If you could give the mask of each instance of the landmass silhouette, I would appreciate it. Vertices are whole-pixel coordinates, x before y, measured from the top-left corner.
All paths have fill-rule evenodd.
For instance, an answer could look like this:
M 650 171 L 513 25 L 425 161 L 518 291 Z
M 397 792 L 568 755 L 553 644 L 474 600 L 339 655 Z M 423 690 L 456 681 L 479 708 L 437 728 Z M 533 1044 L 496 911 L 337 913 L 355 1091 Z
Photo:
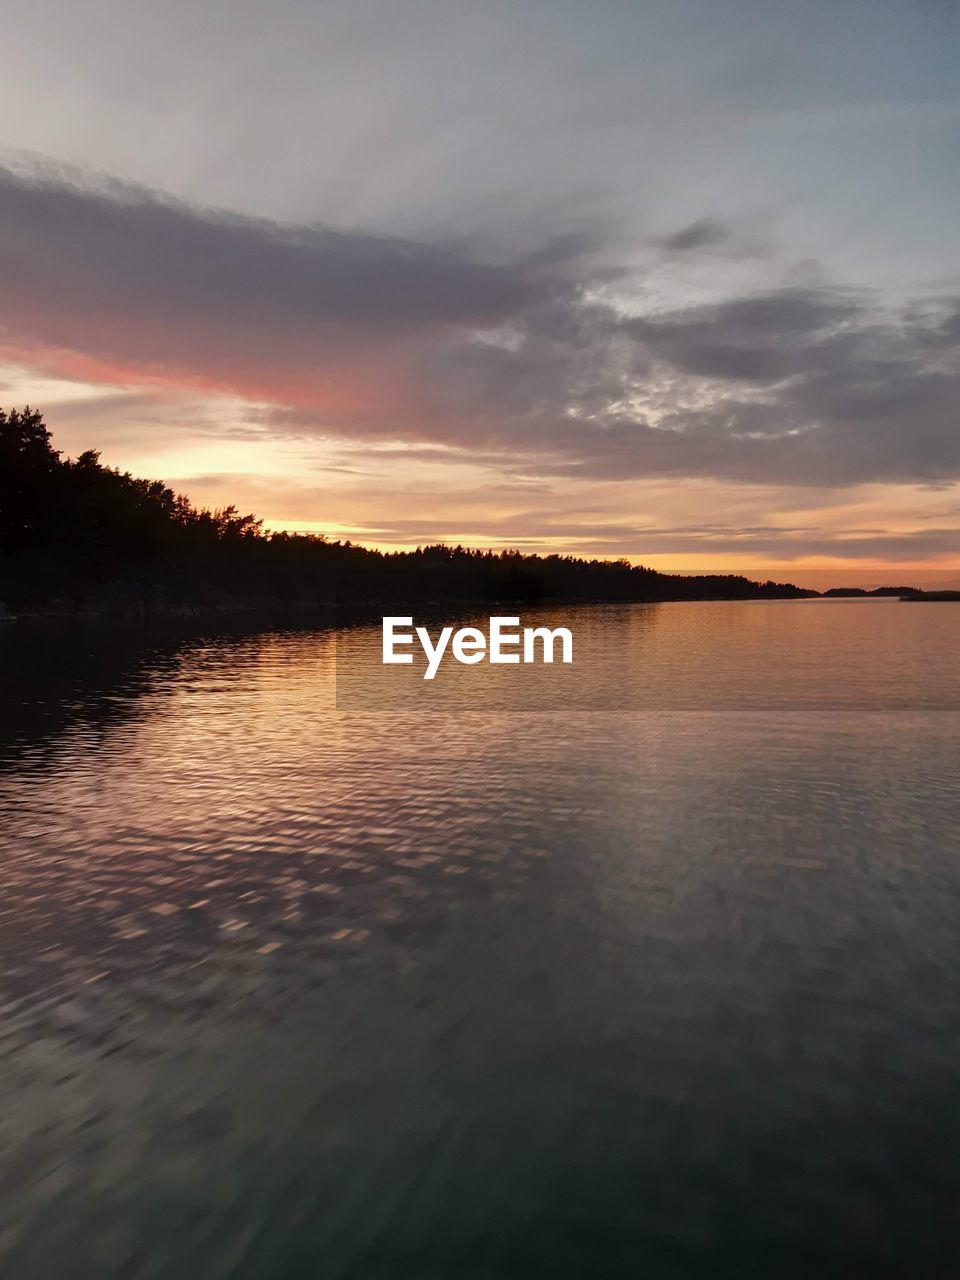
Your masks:
M 318 535 L 264 531 L 261 520 L 230 505 L 214 510 L 196 506 L 161 481 L 143 479 L 101 464 L 99 452 L 89 449 L 72 460 L 53 447 L 42 413 L 28 408 L 0 412 L 0 600 L 14 612 L 83 612 L 130 616 L 158 612 L 183 613 L 291 606 L 368 607 L 459 602 L 607 602 L 813 598 L 821 593 L 788 583 L 758 582 L 737 574 L 668 574 L 621 559 L 609 560 L 432 545 L 390 554 Z M 857 587 L 824 593 L 924 596 L 912 587 L 887 587 L 868 594 Z

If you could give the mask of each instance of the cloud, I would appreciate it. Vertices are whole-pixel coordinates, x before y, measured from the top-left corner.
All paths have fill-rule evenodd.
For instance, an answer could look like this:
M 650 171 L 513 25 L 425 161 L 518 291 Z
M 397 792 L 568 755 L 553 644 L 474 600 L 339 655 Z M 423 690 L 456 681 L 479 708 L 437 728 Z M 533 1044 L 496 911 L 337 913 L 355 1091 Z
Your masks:
M 894 307 L 863 291 L 775 283 L 765 291 L 682 306 L 652 308 L 642 278 L 592 265 L 595 239 L 572 234 L 496 263 L 482 261 L 465 246 L 435 245 L 347 231 L 284 225 L 195 208 L 128 185 L 99 185 L 0 170 L 0 266 L 7 292 L 4 346 L 23 362 L 113 386 L 226 393 L 259 406 L 253 419 L 268 432 L 440 446 L 512 475 L 619 479 L 667 476 L 826 486 L 872 481 L 947 483 L 960 478 L 960 304 L 954 299 L 917 299 Z M 732 232 L 703 218 L 667 238 L 676 253 L 723 242 Z
M 438 328 L 447 324 L 488 323 L 510 314 L 537 295 L 529 274 L 474 262 L 456 253 L 399 239 L 280 224 L 218 212 L 202 211 L 139 188 L 115 183 L 101 189 L 79 187 L 49 179 L 29 179 L 0 168 L 0 209 L 6 277 L 36 301 L 101 302 L 145 311 L 160 304 L 179 315 L 188 307 L 207 320 L 256 323 L 260 333 L 278 326 L 283 334 L 325 334 L 332 324 L 338 331 L 355 327 L 383 334 Z M 549 256 L 554 260 L 564 257 L 564 246 L 556 245 Z
M 689 224 L 676 232 L 661 238 L 658 242 L 661 248 L 669 252 L 681 253 L 728 244 L 731 238 L 728 228 L 718 220 L 710 218 L 701 218 Z
M 273 223 L 195 209 L 132 186 L 87 188 L 54 179 L 24 177 L 0 168 L 0 265 L 8 298 L 16 298 L 16 311 L 7 315 L 8 343 L 15 351 L 52 351 L 67 372 L 118 382 L 172 381 L 219 387 L 255 397 L 321 401 L 325 390 L 335 402 L 337 385 L 346 404 L 377 400 L 358 391 L 360 375 L 391 384 L 400 347 L 456 327 L 496 324 L 530 304 L 548 288 L 536 263 L 522 270 L 471 261 L 465 254 L 397 239 Z

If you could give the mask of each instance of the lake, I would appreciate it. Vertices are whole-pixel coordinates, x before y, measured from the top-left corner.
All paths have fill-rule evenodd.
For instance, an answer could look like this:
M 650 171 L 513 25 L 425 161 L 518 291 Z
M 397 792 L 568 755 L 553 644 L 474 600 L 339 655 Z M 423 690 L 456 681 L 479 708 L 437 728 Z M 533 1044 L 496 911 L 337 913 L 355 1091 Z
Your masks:
M 568 620 L 578 645 L 572 668 L 444 670 L 427 696 L 415 671 L 389 686 L 374 660 L 380 628 L 181 624 L 136 628 L 20 622 L 0 629 L 0 998 L 0 1259 L 6 1276 L 145 1280 L 276 1277 L 375 1280 L 751 1277 L 952 1278 L 960 1274 L 960 606 L 885 601 L 802 601 L 520 610 L 525 622 Z

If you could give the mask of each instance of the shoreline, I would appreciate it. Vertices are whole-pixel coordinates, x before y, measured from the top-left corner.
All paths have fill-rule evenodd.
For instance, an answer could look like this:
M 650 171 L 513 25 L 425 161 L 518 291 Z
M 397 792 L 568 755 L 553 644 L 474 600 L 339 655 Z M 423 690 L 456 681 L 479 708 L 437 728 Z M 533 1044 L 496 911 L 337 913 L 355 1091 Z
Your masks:
M 0 600 L 0 625 L 21 622 L 125 623 L 237 621 L 262 619 L 278 623 L 313 621 L 334 625 L 341 619 L 351 623 L 381 616 L 384 610 L 401 608 L 399 602 L 387 600 L 352 600 L 343 602 L 278 600 L 274 598 L 254 597 L 246 600 L 237 598 L 203 601 L 151 602 L 106 600 L 94 605 L 75 606 L 60 601 L 13 611 Z M 692 597 L 661 596 L 631 599 L 613 599 L 598 597 L 547 597 L 531 599 L 460 597 L 404 602 L 403 609 L 416 609 L 423 615 L 469 613 L 485 609 L 550 609 L 582 607 L 712 603 L 773 603 L 890 600 L 901 602 L 960 602 L 960 591 L 919 591 L 898 595 L 876 592 L 840 594 L 812 591 L 788 597 L 755 595 L 750 596 L 708 595 Z

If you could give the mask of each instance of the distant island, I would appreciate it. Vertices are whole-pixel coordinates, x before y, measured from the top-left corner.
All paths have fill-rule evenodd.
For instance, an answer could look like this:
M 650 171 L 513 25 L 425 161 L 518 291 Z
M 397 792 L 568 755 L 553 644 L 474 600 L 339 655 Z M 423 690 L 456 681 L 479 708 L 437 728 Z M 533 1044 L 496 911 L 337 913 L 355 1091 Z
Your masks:
M 71 460 L 55 449 L 41 413 L 28 408 L 0 413 L 0 601 L 13 613 L 90 613 L 116 616 L 234 610 L 286 606 L 364 607 L 509 601 L 524 602 L 616 602 L 814 598 L 822 593 L 787 583 L 753 581 L 741 575 L 669 575 L 630 562 L 434 545 L 403 552 L 386 553 L 318 535 L 264 532 L 261 520 L 232 506 L 214 510 L 197 507 L 162 482 L 142 479 L 103 465 L 92 449 Z M 867 592 L 858 588 L 829 590 L 825 596 L 888 595 L 931 598 L 911 587 L 894 587 Z

